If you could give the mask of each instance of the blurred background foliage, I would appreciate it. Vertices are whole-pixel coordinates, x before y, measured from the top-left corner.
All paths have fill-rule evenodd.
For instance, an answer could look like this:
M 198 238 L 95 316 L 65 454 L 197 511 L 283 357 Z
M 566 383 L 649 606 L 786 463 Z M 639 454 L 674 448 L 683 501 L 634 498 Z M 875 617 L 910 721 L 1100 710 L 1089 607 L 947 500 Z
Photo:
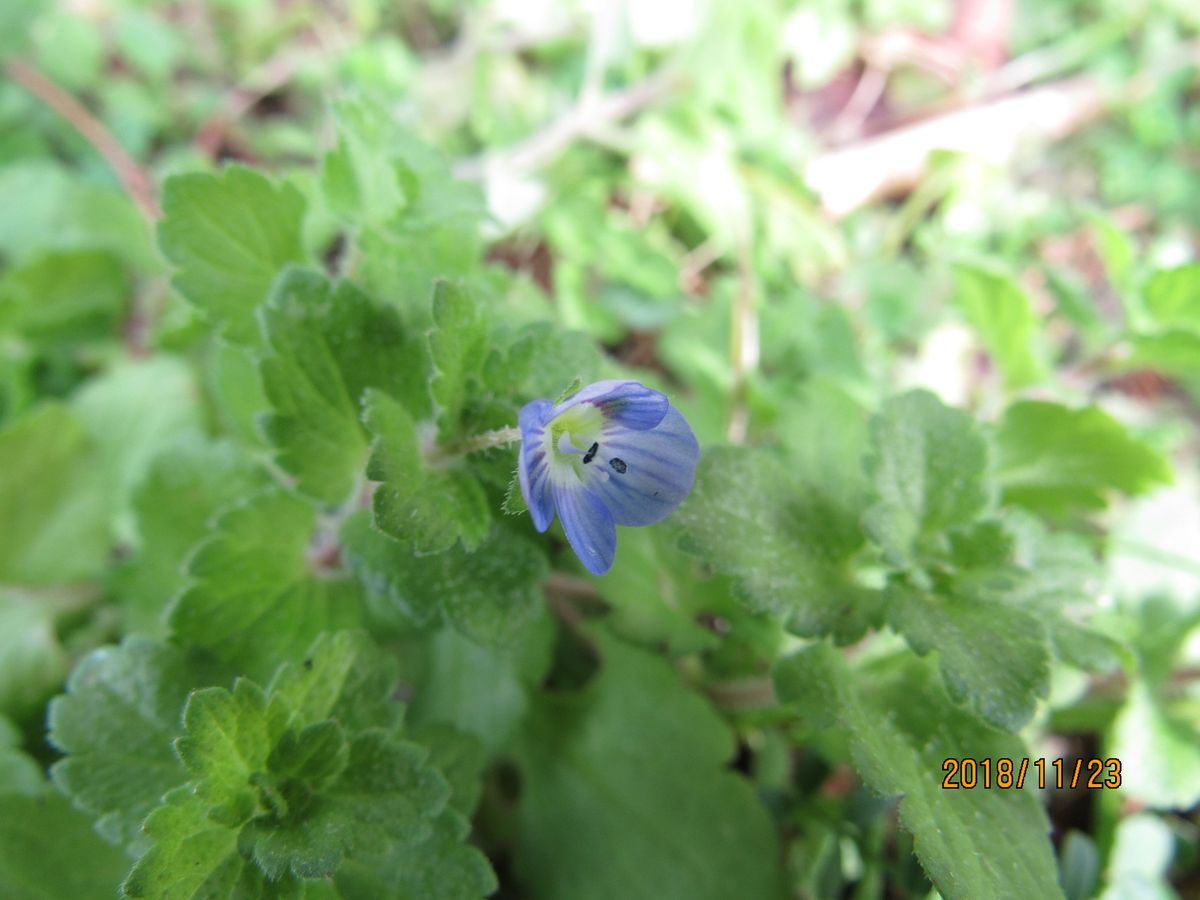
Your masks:
M 1113 640 L 1104 663 L 1053 667 L 1048 697 L 1022 732 L 1032 756 L 1121 758 L 1123 790 L 1046 792 L 1061 881 L 1068 898 L 1200 897 L 1200 483 L 1196 475 L 1200 406 L 1200 6 L 1186 0 L 763 0 L 394 0 L 177 0 L 4 0 L 0 19 L 0 343 L 0 525 L 0 679 L 0 772 L 37 780 L 19 746 L 43 764 L 55 755 L 41 738 L 46 703 L 85 652 L 130 632 L 155 632 L 182 556 L 215 511 L 258 485 L 259 475 L 207 447 L 194 450 L 207 480 L 179 483 L 173 510 L 155 509 L 155 489 L 180 473 L 154 461 L 183 435 L 206 430 L 261 448 L 262 391 L 246 348 L 212 338 L 204 315 L 178 295 L 153 235 L 166 176 L 239 162 L 285 177 L 308 203 L 302 246 L 424 326 L 432 277 L 463 276 L 502 296 L 511 328 L 545 319 L 589 337 L 563 347 L 563 372 L 530 374 L 551 397 L 572 374 L 597 371 L 597 349 L 670 390 L 705 445 L 778 446 L 783 464 L 831 492 L 864 493 L 859 454 L 881 397 L 920 386 L 975 414 L 996 446 L 989 475 L 1016 519 L 1017 553 L 1048 567 L 1049 527 L 1085 559 L 1092 630 Z M 863 786 L 819 736 L 789 724 L 768 677 L 771 663 L 797 640 L 768 615 L 733 602 L 735 568 L 703 580 L 667 530 L 623 531 L 617 569 L 605 580 L 552 581 L 571 601 L 596 606 L 628 640 L 665 650 L 738 728 L 741 768 L 754 779 L 782 831 L 790 894 L 800 897 L 923 897 L 932 890 L 890 805 Z M 121 565 L 155 541 L 154 515 L 191 517 L 165 571 Z M 461 702 L 433 688 L 413 701 L 415 711 Z M 423 648 L 431 668 L 479 649 Z M 511 851 L 486 818 L 481 827 L 494 861 Z M 480 728 L 503 745 L 504 722 Z

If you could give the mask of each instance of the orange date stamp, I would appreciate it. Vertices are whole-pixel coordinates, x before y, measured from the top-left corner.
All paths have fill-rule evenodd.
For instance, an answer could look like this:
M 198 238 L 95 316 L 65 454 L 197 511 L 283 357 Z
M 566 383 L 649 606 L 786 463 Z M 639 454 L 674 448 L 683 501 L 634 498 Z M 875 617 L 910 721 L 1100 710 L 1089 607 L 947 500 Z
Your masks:
M 1121 761 L 1116 758 L 1081 758 L 1073 760 L 1037 758 L 946 758 L 941 766 L 944 774 L 941 787 L 946 790 L 971 789 L 979 788 L 1022 789 L 1027 781 L 1039 788 L 1075 789 L 1080 788 L 1092 790 L 1115 789 L 1121 786 Z

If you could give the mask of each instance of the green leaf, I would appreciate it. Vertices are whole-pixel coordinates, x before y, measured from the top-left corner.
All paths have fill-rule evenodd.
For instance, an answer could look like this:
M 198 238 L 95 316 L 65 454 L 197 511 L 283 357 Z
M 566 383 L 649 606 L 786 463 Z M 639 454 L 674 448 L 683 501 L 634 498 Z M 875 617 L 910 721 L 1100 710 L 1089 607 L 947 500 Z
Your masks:
M 570 398 L 579 391 L 582 385 L 582 379 L 577 376 L 567 387 L 560 392 L 554 402 L 555 405 L 561 404 Z
M 1081 831 L 1069 830 L 1063 838 L 1060 855 L 1060 880 L 1066 900 L 1089 900 L 1096 895 L 1100 872 L 1100 854 L 1093 840 Z
M 105 58 L 104 36 L 99 24 L 86 18 L 72 15 L 67 10 L 55 10 L 41 17 L 34 32 L 34 50 L 43 72 L 60 85 L 73 92 L 94 88 L 100 78 Z
M 424 877 L 426 868 L 456 871 L 466 862 L 478 866 L 483 857 L 462 845 L 468 829 L 455 826 L 449 839 L 438 823 L 445 815 L 458 816 L 447 806 L 451 788 L 430 762 L 429 749 L 397 736 L 399 706 L 393 699 L 395 666 L 360 634 L 340 634 L 319 637 L 301 663 L 282 666 L 268 691 L 240 678 L 231 690 L 208 688 L 192 693 L 183 715 L 184 735 L 176 741 L 176 751 L 192 781 L 170 794 L 146 821 L 145 832 L 155 843 L 135 867 L 124 889 L 129 896 L 180 897 L 305 896 L 310 886 L 305 879 L 326 879 L 337 873 L 347 858 L 358 860 L 369 870 L 372 858 L 422 860 L 412 873 L 392 872 L 391 878 Z M 478 791 L 479 766 L 466 761 L 466 768 L 457 773 L 461 792 Z M 454 748 L 443 745 L 442 762 L 462 769 Z
M 135 531 L 132 498 L 134 489 L 145 474 L 155 456 L 187 434 L 199 434 L 202 425 L 197 386 L 190 368 L 180 359 L 160 354 L 146 360 L 124 364 L 89 382 L 73 397 L 73 407 L 88 429 L 97 452 L 97 466 L 102 477 L 107 504 L 115 513 L 114 529 L 121 540 L 131 540 Z
M 890 574 L 886 590 L 886 620 L 922 656 L 935 650 L 949 694 L 957 702 L 964 703 L 993 727 L 1015 732 L 1032 716 L 1038 697 L 1047 694 L 1049 682 L 1049 641 L 1044 621 L 1061 615 L 1061 610 L 1038 608 L 1029 585 L 1029 574 L 1015 565 L 1013 539 L 1001 522 L 986 520 L 948 532 L 943 549 L 930 548 L 920 559 L 921 569 Z
M 357 632 L 339 632 L 319 636 L 301 662 L 289 662 L 280 667 L 271 683 L 270 694 L 286 699 L 302 721 L 315 722 L 334 717 L 353 731 L 376 727 L 392 730 L 399 726 L 402 708 L 393 697 L 397 676 L 395 658 L 379 650 L 364 634 Z
M 148 81 L 160 85 L 167 83 L 185 52 L 187 39 L 184 32 L 176 29 L 168 17 L 157 15 L 151 10 L 123 10 L 115 22 L 115 40 L 121 56 L 136 71 Z
M 1139 812 L 1122 818 L 1116 827 L 1106 875 L 1107 888 L 1101 896 L 1103 900 L 1172 900 L 1178 895 L 1172 883 L 1173 862 L 1182 849 L 1171 824 L 1162 817 L 1146 812 Z
M 1005 603 L 1002 590 L 979 597 L 963 591 L 958 583 L 929 591 L 924 591 L 892 585 L 888 591 L 888 623 L 905 637 L 919 655 L 935 651 L 951 699 L 968 705 L 978 715 L 997 728 L 1015 732 L 1029 720 L 1036 707 L 1037 697 L 1048 693 L 1050 668 L 1048 640 L 1040 615 Z
M 735 747 L 732 731 L 703 699 L 683 687 L 671 664 L 594 631 L 604 663 L 600 673 L 578 696 L 544 696 L 517 753 L 522 773 L 522 792 L 517 812 L 516 870 L 530 898 L 687 898 L 767 898 L 782 895 L 777 838 L 765 808 L 759 802 L 749 782 L 726 769 Z
M 1145 288 L 1145 302 L 1147 311 L 1152 315 L 1158 324 L 1167 328 L 1181 328 L 1200 333 L 1200 263 L 1192 263 L 1171 269 L 1156 272 L 1150 279 Z
M 910 562 L 922 544 L 939 537 L 944 530 L 971 522 L 985 510 L 989 500 L 989 489 L 984 477 L 987 461 L 987 444 L 970 416 L 963 412 L 946 406 L 931 392 L 916 390 L 889 400 L 871 422 L 871 450 L 865 465 L 877 500 L 868 511 L 864 524 L 869 535 L 883 550 L 889 562 L 900 567 Z
M 440 439 L 445 443 L 458 433 L 459 423 L 472 386 L 479 378 L 488 354 L 488 323 L 483 306 L 470 290 L 460 283 L 437 281 L 432 302 L 434 328 L 428 337 L 434 373 L 430 381 L 430 389 L 436 405 Z
M 439 723 L 417 728 L 409 733 L 413 739 L 430 750 L 429 763 L 445 777 L 451 789 L 449 806 L 467 819 L 475 812 L 482 795 L 482 778 L 486 760 L 483 744 L 479 739 L 448 724 Z
M 188 699 L 183 715 L 184 735 L 175 742 L 176 753 L 188 772 L 197 782 L 194 789 L 197 797 L 209 804 L 208 818 L 232 826 L 243 824 L 256 811 L 258 799 L 252 785 L 252 776 L 266 767 L 267 758 L 282 734 L 290 714 L 286 704 L 272 704 L 269 710 L 266 695 L 257 685 L 245 679 L 238 679 L 232 692 L 218 686 L 193 692 Z
M 0 534 L 0 583 L 37 584 L 83 580 L 98 574 L 104 568 L 109 550 L 108 517 L 96 471 L 96 459 L 85 430 L 78 417 L 61 405 L 45 404 L 0 430 Z
M 48 347 L 90 340 L 118 340 L 119 328 L 129 292 L 129 280 L 121 261 L 111 253 L 94 250 L 68 250 L 45 253 L 7 272 L 0 286 L 0 328 L 7 327 L 20 333 L 29 340 Z
M 1137 495 L 1172 480 L 1171 464 L 1158 452 L 1130 435 L 1123 425 L 1095 406 L 1076 409 L 1045 401 L 1022 401 L 1009 407 L 996 432 L 997 461 L 996 474 L 1006 503 L 1023 506 L 1038 513 L 1062 516 L 1077 511 L 1104 509 L 1111 490 Z
M 153 272 L 160 264 L 149 239 L 146 218 L 125 192 L 115 185 L 101 184 L 48 159 L 30 159 L 0 168 L 0 194 L 6 201 L 0 212 L 0 250 L 8 260 L 22 260 L 57 249 L 86 249 L 107 250 L 140 269 Z
M 464 842 L 470 831 L 470 822 L 450 809 L 433 821 L 433 833 L 426 841 L 416 844 L 393 843 L 386 854 L 368 854 L 361 859 L 351 859 L 338 872 L 335 881 L 341 900 L 425 900 L 432 897 L 441 900 L 471 900 L 492 895 L 498 887 L 497 880 L 486 857 L 477 849 Z
M 513 529 L 496 526 L 472 554 L 455 547 L 435 558 L 440 562 L 437 580 L 428 585 L 440 593 L 442 608 L 447 621 L 469 638 L 481 643 L 509 643 L 544 612 L 544 598 L 541 582 L 549 573 L 549 565 L 539 545 Z
M 797 388 L 789 386 L 786 394 L 787 412 L 773 424 L 789 468 L 806 492 L 820 497 L 825 514 L 829 516 L 828 528 L 836 529 L 847 543 L 862 533 L 861 518 L 867 507 L 867 483 L 862 461 L 868 446 L 870 412 L 846 387 L 828 378 L 812 377 Z
M 860 638 L 877 612 L 877 595 L 854 581 L 849 561 L 864 541 L 852 518 L 848 527 L 837 527 L 838 520 L 845 521 L 834 500 L 799 485 L 785 465 L 767 451 L 738 448 L 714 448 L 703 452 L 693 493 L 674 516 L 683 529 L 683 547 L 736 581 L 739 595 L 753 611 L 770 611 L 785 617 L 789 628 L 803 635 L 834 634 L 839 641 L 848 642 Z
M 601 355 L 594 340 L 581 332 L 558 329 L 549 323 L 540 322 L 520 328 L 502 352 L 492 352 L 484 368 L 483 383 L 499 396 L 514 399 L 518 404 L 540 398 L 551 399 L 557 403 L 577 392 L 580 386 L 597 380 L 601 370 Z
M 1044 364 L 1036 349 L 1036 339 L 1039 329 L 1039 322 L 1028 297 L 1018 283 L 1008 276 L 976 266 L 960 264 L 954 266 L 956 300 L 968 321 L 977 332 L 1004 378 L 1005 385 L 1012 391 L 1038 382 L 1044 377 Z
M 157 900 L 195 900 L 231 897 L 243 874 L 244 861 L 237 851 L 237 829 L 208 818 L 205 803 L 188 788 L 184 787 L 171 792 L 163 805 L 157 808 L 145 821 L 144 832 L 155 844 L 135 865 L 122 887 L 124 896 Z
M 335 111 L 339 146 L 327 159 L 322 174 L 322 190 L 332 209 L 356 222 L 357 263 L 355 273 L 377 296 L 395 299 L 407 323 L 424 326 L 428 323 L 428 299 L 435 279 L 476 274 L 482 258 L 481 223 L 487 214 L 479 186 L 456 178 L 447 160 L 438 152 L 419 142 L 396 118 L 384 102 L 361 98 L 338 104 Z
M 361 591 L 354 580 L 320 572 L 319 561 L 308 558 L 316 521 L 312 508 L 298 498 L 278 490 L 255 496 L 224 514 L 216 523 L 214 535 L 193 553 L 188 572 L 196 582 L 180 597 L 169 618 L 174 637 L 204 648 L 231 669 L 265 680 L 282 661 L 300 659 L 319 632 L 359 626 L 362 619 Z
M 816 696 L 848 739 L 853 763 L 867 784 L 884 797 L 900 796 L 900 822 L 913 836 L 914 850 L 940 895 L 950 900 L 1002 900 L 1016 896 L 1047 898 L 1062 897 L 1049 835 L 1050 824 L 1034 790 L 998 789 L 942 789 L 945 758 L 1012 759 L 1015 773 L 1028 750 L 1018 739 L 994 731 L 953 707 L 924 668 L 910 663 L 895 671 L 850 672 L 834 649 L 820 644 L 779 662 L 774 676 L 780 700 L 809 706 Z
M 328 720 L 304 727 L 300 731 L 290 730 L 284 732 L 272 750 L 267 762 L 270 772 L 281 778 L 302 780 L 311 789 L 320 789 L 342 773 L 348 763 L 348 747 L 342 727 L 337 721 Z
M 1172 709 L 1172 705 L 1153 691 L 1145 682 L 1139 681 L 1132 686 L 1125 704 L 1113 725 L 1111 753 L 1122 761 L 1122 786 L 1129 796 L 1152 808 L 1185 810 L 1194 806 L 1200 798 L 1200 720 L 1186 709 Z
M 1200 334 L 1180 329 L 1174 329 L 1158 333 L 1132 335 L 1129 352 L 1120 362 L 1121 368 L 1127 371 L 1144 369 L 1165 374 L 1181 380 L 1194 391 L 1200 382 Z
M 0 586 L 0 713 L 20 718 L 38 714 L 42 705 L 61 685 L 70 667 L 70 659 L 60 643 L 56 627 L 62 619 L 76 613 L 83 602 L 67 588 L 57 591 L 52 589 L 24 590 Z
M 101 648 L 85 658 L 70 675 L 66 694 L 51 702 L 48 713 L 49 740 L 67 756 L 52 766 L 51 778 L 79 807 L 99 818 L 97 829 L 112 842 L 129 845 L 138 835 L 142 821 L 165 793 L 186 781 L 186 773 L 172 750 L 172 742 L 180 730 L 180 718 L 188 692 L 193 686 L 211 683 L 208 670 L 179 648 L 134 636 L 118 647 Z
M 269 350 L 260 363 L 263 385 L 272 410 L 263 421 L 263 430 L 276 450 L 279 467 L 297 478 L 297 489 L 329 505 L 343 502 L 361 477 L 367 459 L 368 439 L 361 423 L 360 403 L 367 388 L 382 390 L 420 414 L 428 402 L 424 384 L 427 366 L 423 341 L 407 339 L 396 311 L 378 305 L 347 281 L 331 283 L 323 275 L 289 267 L 275 282 L 261 318 Z
M 0 792 L 0 896 L 17 900 L 77 900 L 95 897 L 115 897 L 121 880 L 130 862 L 121 850 L 102 841 L 91 828 L 87 818 L 71 808 L 67 799 L 51 790 L 44 790 L 34 795 Z
M 268 412 L 269 404 L 265 395 L 257 362 L 257 354 L 249 348 L 224 341 L 214 341 L 210 347 L 205 367 L 206 392 L 211 398 L 214 414 L 221 432 L 245 445 L 256 449 L 267 446 L 258 421 Z
M 428 556 L 415 556 L 408 546 L 373 528 L 364 512 L 348 518 L 340 533 L 349 568 L 387 604 L 413 623 L 426 623 L 439 614 L 463 634 L 480 643 L 508 643 L 542 613 L 543 599 L 540 584 L 550 567 L 537 544 L 510 529 L 494 525 L 488 537 L 471 553 L 457 546 L 442 553 Z
M 305 210 L 304 197 L 292 185 L 277 186 L 258 172 L 239 166 L 231 166 L 216 174 L 196 173 L 172 176 L 165 181 L 162 195 L 163 217 L 157 234 L 164 256 L 179 269 L 172 282 L 180 293 L 208 315 L 230 340 L 254 345 L 260 337 L 254 309 L 263 302 L 278 271 L 287 263 L 304 261 L 300 227 Z
M 216 688 L 196 692 L 188 702 L 184 720 L 188 735 L 178 741 L 179 756 L 197 780 L 193 795 L 208 805 L 205 818 L 231 828 L 243 826 L 237 842 L 271 881 L 284 876 L 329 877 L 347 854 L 373 853 L 395 841 L 420 843 L 433 833 L 425 818 L 438 815 L 450 791 L 438 774 L 425 766 L 427 751 L 412 743 L 398 742 L 382 731 L 366 730 L 348 746 L 336 721 L 326 721 L 303 728 L 287 727 L 292 718 L 287 702 L 275 696 L 268 697 L 253 684 L 241 680 L 232 692 Z M 203 833 L 197 822 L 188 822 L 156 837 L 168 840 L 186 828 Z
M 47 4 L 47 0 L 14 0 L 0 8 L 0 57 L 7 57 L 21 50 L 27 42 L 31 33 L 31 25 Z
M 132 503 L 140 546 L 134 558 L 116 575 L 117 592 L 121 600 L 127 630 L 154 634 L 165 630 L 165 612 L 169 603 L 186 584 L 184 563 L 191 550 L 206 536 L 208 524 L 215 514 L 243 498 L 267 487 L 266 473 L 232 444 L 188 437 L 157 457 L 134 493 Z
M 515 467 L 505 490 L 505 495 L 502 505 L 502 510 L 506 515 L 519 516 L 528 513 L 528 507 L 520 487 L 518 471 Z
M 1015 538 L 1015 560 L 1023 570 L 1015 585 L 1005 592 L 1005 601 L 1028 610 L 1041 620 L 1046 629 L 1054 654 L 1068 664 L 1089 672 L 1102 672 L 1116 669 L 1127 653 L 1116 640 L 1089 628 L 1085 621 L 1096 609 L 1095 599 L 1101 590 L 1101 568 L 1093 550 L 1086 539 L 1071 533 L 1050 532 L 1038 519 L 1024 515 L 1009 515 L 1005 522 Z
M 1194 603 L 1176 600 L 1167 595 L 1155 594 L 1133 603 L 1126 630 L 1136 651 L 1136 663 L 1125 702 L 1112 726 L 1109 753 L 1122 761 L 1122 789 L 1145 805 L 1162 809 L 1187 809 L 1200 800 L 1200 720 L 1193 700 L 1179 690 L 1177 672 L 1188 656 L 1188 644 L 1200 630 L 1200 611 Z
M 335 107 L 334 114 L 338 132 L 338 146 L 324 157 L 321 174 L 321 188 L 332 210 L 349 218 L 360 218 L 369 223 L 384 224 L 402 210 L 409 199 L 404 170 L 396 165 L 386 150 L 397 127 L 392 117 L 371 114 L 365 104 L 342 102 Z
M 436 469 L 425 466 L 416 426 L 410 414 L 391 398 L 377 391 L 367 391 L 365 421 L 375 440 L 367 478 L 383 482 L 375 491 L 373 502 L 375 524 L 384 532 L 411 545 L 414 553 L 437 553 L 447 549 L 460 539 L 464 549 L 470 550 L 478 546 L 488 532 L 491 519 L 486 496 L 478 481 L 463 469 Z
M 40 766 L 21 749 L 22 737 L 18 729 L 6 718 L 0 716 L 0 795 L 10 793 L 34 796 L 42 793 L 46 783 Z
M 620 536 L 620 551 L 611 570 L 602 577 L 591 579 L 601 598 L 612 607 L 607 618 L 614 632 L 639 645 L 664 647 L 672 657 L 720 647 L 722 641 L 706 623 L 718 617 L 731 623 L 745 621 L 754 615 L 738 597 L 728 578 L 721 576 L 714 577 L 707 566 L 680 548 L 677 533 L 671 528 L 638 528 L 625 530 Z
M 478 738 L 489 758 L 508 745 L 532 704 L 532 696 L 552 663 L 554 627 L 549 617 L 543 617 L 508 646 L 492 646 L 475 643 L 451 627 L 440 629 L 427 643 L 427 659 L 418 680 L 411 708 L 412 721 L 427 728 L 430 723 L 447 723 Z
M 338 780 L 327 788 L 307 798 L 308 807 L 290 817 L 260 816 L 250 822 L 240 837 L 242 847 L 251 851 L 254 861 L 272 880 L 289 872 L 298 877 L 326 878 L 335 872 L 344 856 L 357 857 L 392 845 L 425 845 L 433 834 L 432 820 L 443 811 L 450 792 L 443 777 L 425 764 L 429 751 L 413 743 L 394 740 L 380 730 L 367 730 L 351 742 L 348 761 Z
M 827 379 L 811 379 L 788 396 L 792 414 L 774 424 L 780 452 L 713 449 L 703 455 L 693 496 L 675 516 L 685 532 L 681 546 L 699 556 L 701 565 L 735 577 L 735 593 L 753 613 L 767 609 L 783 614 L 788 628 L 803 635 L 832 635 L 840 643 L 853 642 L 881 618 L 881 593 L 861 580 L 855 563 L 865 544 L 861 522 L 866 506 L 866 488 L 861 459 L 867 443 L 867 410 L 843 388 Z M 680 637 L 692 644 L 713 632 L 698 627 L 700 612 L 728 619 L 732 611 L 722 607 L 723 583 L 692 586 L 693 574 L 675 567 L 671 584 L 664 581 L 663 563 L 671 559 L 651 548 L 642 571 L 642 585 L 627 587 L 625 599 L 614 595 L 624 574 L 622 558 L 636 564 L 639 538 L 634 538 L 634 555 L 621 558 L 599 589 L 629 619 L 636 601 L 643 619 L 658 606 L 665 624 L 674 619 L 672 646 L 681 651 Z M 698 625 L 689 637 L 680 628 L 685 624 Z M 692 610 L 684 618 L 675 607 Z M 642 640 L 663 640 L 644 633 Z M 654 581 L 670 587 L 654 588 Z

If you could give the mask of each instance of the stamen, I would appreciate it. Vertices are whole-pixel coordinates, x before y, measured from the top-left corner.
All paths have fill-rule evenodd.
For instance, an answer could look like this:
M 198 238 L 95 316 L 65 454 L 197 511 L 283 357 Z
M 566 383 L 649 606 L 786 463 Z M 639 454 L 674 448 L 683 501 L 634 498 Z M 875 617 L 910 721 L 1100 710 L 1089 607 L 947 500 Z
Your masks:
M 625 474 L 627 470 L 627 464 L 619 458 L 614 457 L 609 460 L 609 465 L 619 474 Z
M 596 455 L 599 449 L 599 445 L 598 442 L 594 442 L 583 457 L 582 464 L 589 464 Z

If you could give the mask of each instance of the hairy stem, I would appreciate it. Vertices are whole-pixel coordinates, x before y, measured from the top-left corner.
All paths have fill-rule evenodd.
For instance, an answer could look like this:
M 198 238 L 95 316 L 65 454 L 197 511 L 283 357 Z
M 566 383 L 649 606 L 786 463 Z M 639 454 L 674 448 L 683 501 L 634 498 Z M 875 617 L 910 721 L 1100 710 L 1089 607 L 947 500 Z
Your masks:
M 435 465 L 448 462 L 469 454 L 521 441 L 521 430 L 516 427 L 507 427 L 486 432 L 463 439 L 444 448 L 438 448 L 427 454 L 428 462 Z

